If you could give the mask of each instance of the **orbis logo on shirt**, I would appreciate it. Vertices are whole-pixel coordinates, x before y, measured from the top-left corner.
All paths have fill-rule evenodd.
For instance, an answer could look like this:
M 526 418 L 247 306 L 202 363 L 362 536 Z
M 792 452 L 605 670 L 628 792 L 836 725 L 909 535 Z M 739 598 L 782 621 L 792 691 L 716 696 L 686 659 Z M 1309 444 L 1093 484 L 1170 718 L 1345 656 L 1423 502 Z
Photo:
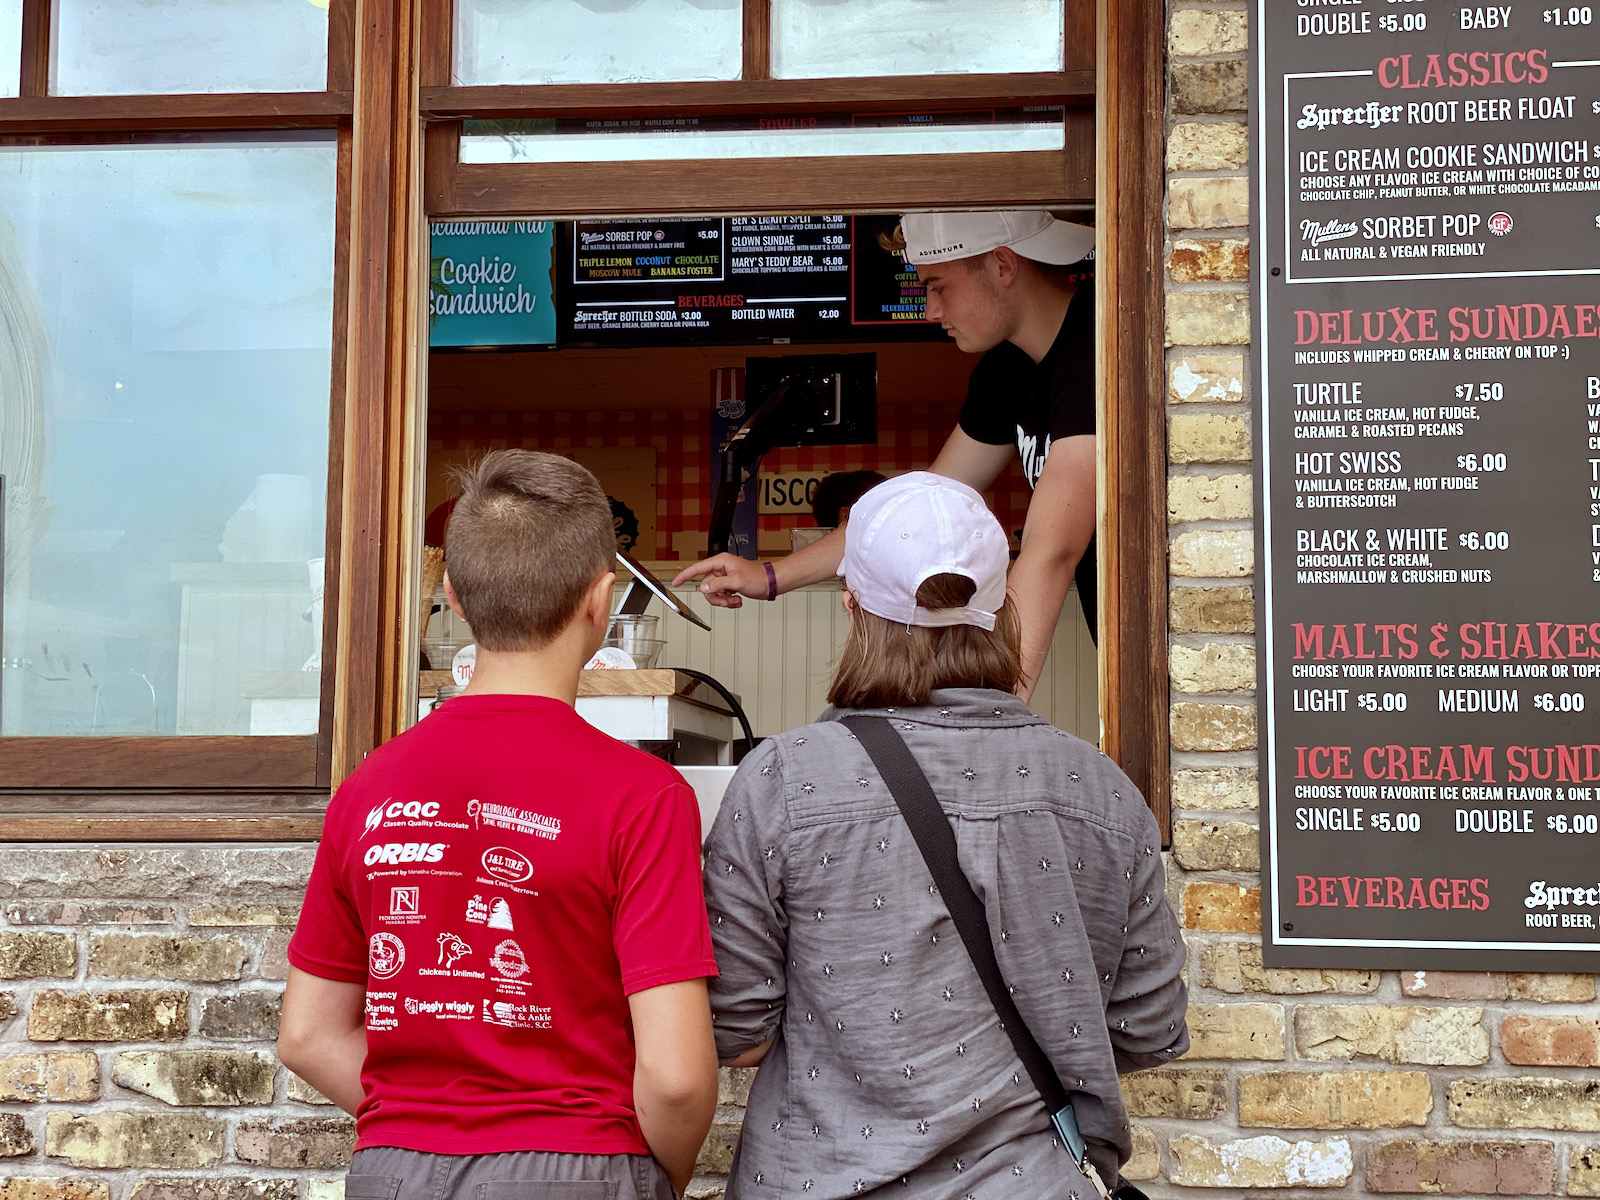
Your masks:
M 368 848 L 363 859 L 365 865 L 372 866 L 381 863 L 392 865 L 404 863 L 426 862 L 431 863 L 440 861 L 448 844 L 440 843 L 388 843 L 374 845 Z

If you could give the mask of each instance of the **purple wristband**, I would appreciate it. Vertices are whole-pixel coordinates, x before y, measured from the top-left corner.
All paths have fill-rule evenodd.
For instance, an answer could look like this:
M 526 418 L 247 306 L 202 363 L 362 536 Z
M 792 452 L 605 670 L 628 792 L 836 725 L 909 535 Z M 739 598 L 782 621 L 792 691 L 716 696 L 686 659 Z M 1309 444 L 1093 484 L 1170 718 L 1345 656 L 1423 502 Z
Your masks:
M 768 584 L 768 594 L 766 598 L 769 602 L 775 600 L 778 593 L 778 586 L 774 567 L 771 561 L 763 562 Z

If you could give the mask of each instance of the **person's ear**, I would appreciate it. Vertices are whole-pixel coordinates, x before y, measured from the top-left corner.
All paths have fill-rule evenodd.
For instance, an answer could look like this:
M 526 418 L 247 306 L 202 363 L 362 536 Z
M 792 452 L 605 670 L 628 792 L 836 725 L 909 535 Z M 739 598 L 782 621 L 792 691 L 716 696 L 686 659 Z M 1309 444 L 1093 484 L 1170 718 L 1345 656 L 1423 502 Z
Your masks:
M 992 260 L 991 268 L 998 283 L 1003 287 L 1014 286 L 1020 272 L 1020 256 L 1009 247 L 1000 247 L 991 252 Z
M 604 573 L 595 579 L 586 593 L 584 609 L 584 618 L 586 622 L 603 633 L 608 627 L 611 615 L 612 599 L 616 575 L 613 571 Z
M 451 582 L 447 568 L 442 580 L 448 605 L 453 613 L 462 620 L 466 620 L 462 607 Z
M 852 613 L 856 607 L 856 603 L 854 595 L 847 587 L 841 590 L 841 601 L 843 608 L 846 613 Z

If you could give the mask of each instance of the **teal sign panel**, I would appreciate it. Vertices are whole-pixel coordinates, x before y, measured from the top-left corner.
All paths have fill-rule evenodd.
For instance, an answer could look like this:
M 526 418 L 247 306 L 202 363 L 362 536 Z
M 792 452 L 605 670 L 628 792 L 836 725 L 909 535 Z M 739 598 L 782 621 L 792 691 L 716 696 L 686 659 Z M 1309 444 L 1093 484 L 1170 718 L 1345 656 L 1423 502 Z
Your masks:
M 429 301 L 430 347 L 435 348 L 490 347 L 554 345 L 556 338 L 556 324 L 552 293 L 553 223 L 546 220 L 434 222 L 431 226 L 431 277 Z

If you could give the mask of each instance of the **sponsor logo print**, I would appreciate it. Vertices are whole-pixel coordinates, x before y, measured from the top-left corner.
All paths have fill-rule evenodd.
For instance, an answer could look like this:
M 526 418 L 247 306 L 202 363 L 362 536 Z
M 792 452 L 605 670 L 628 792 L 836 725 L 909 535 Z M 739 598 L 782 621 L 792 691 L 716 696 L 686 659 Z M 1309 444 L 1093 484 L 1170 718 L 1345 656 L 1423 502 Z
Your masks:
M 441 860 L 447 845 L 440 843 L 429 843 L 409 842 L 399 843 L 375 844 L 367 849 L 363 860 L 365 865 L 372 866 L 380 863 L 395 865 L 403 863 L 424 862 L 433 863 Z
M 1487 221 L 1488 227 L 1492 233 L 1498 236 L 1504 236 L 1510 233 L 1514 223 L 1510 214 L 1504 211 L 1498 211 L 1490 215 Z
M 396 886 L 391 888 L 390 916 L 419 916 L 419 888 L 415 886 Z
M 532 835 L 548 840 L 555 840 L 561 832 L 561 820 L 527 810 L 507 805 L 470 800 L 467 806 L 468 815 L 475 821 L 475 827 L 491 827 Z
M 530 968 L 522 949 L 514 940 L 505 939 L 497 945 L 491 958 L 491 964 L 500 975 L 515 980 L 527 974 Z
M 476 894 L 467 901 L 465 920 L 470 923 L 484 924 L 488 917 L 488 907 L 480 893 Z
M 393 934 L 385 932 L 373 934 L 369 941 L 369 972 L 372 977 L 385 980 L 391 978 L 402 969 L 405 959 L 405 948 L 403 942 Z
M 469 1001 L 457 1001 L 419 1000 L 407 997 L 404 1003 L 405 1012 L 412 1015 L 430 1015 L 442 1020 L 471 1020 L 475 1014 L 475 1006 Z
M 484 999 L 482 1003 L 482 1018 L 485 1023 L 512 1028 L 550 1029 L 552 1025 L 552 1011 L 551 1007 Z
M 363 837 L 371 833 L 388 820 L 392 821 L 402 819 L 431 820 L 439 815 L 440 805 L 436 802 L 409 801 L 405 802 L 391 800 L 380 804 L 371 809 L 366 817 Z
M 513 883 L 524 882 L 533 875 L 533 865 L 523 854 L 509 848 L 497 846 L 488 849 L 483 853 L 481 861 L 484 870 L 493 877 Z
M 366 1028 L 370 1031 L 384 1031 L 396 1029 L 398 1023 L 394 1003 L 397 993 L 390 991 L 374 991 L 368 990 L 365 999 L 365 1018 Z
M 451 967 L 461 958 L 472 953 L 471 948 L 463 939 L 451 932 L 443 932 L 438 935 L 437 943 L 439 947 L 438 966 L 447 968 Z
M 502 897 L 497 897 L 491 906 L 489 915 L 486 923 L 488 928 L 498 929 L 506 931 L 515 931 L 508 901 Z

